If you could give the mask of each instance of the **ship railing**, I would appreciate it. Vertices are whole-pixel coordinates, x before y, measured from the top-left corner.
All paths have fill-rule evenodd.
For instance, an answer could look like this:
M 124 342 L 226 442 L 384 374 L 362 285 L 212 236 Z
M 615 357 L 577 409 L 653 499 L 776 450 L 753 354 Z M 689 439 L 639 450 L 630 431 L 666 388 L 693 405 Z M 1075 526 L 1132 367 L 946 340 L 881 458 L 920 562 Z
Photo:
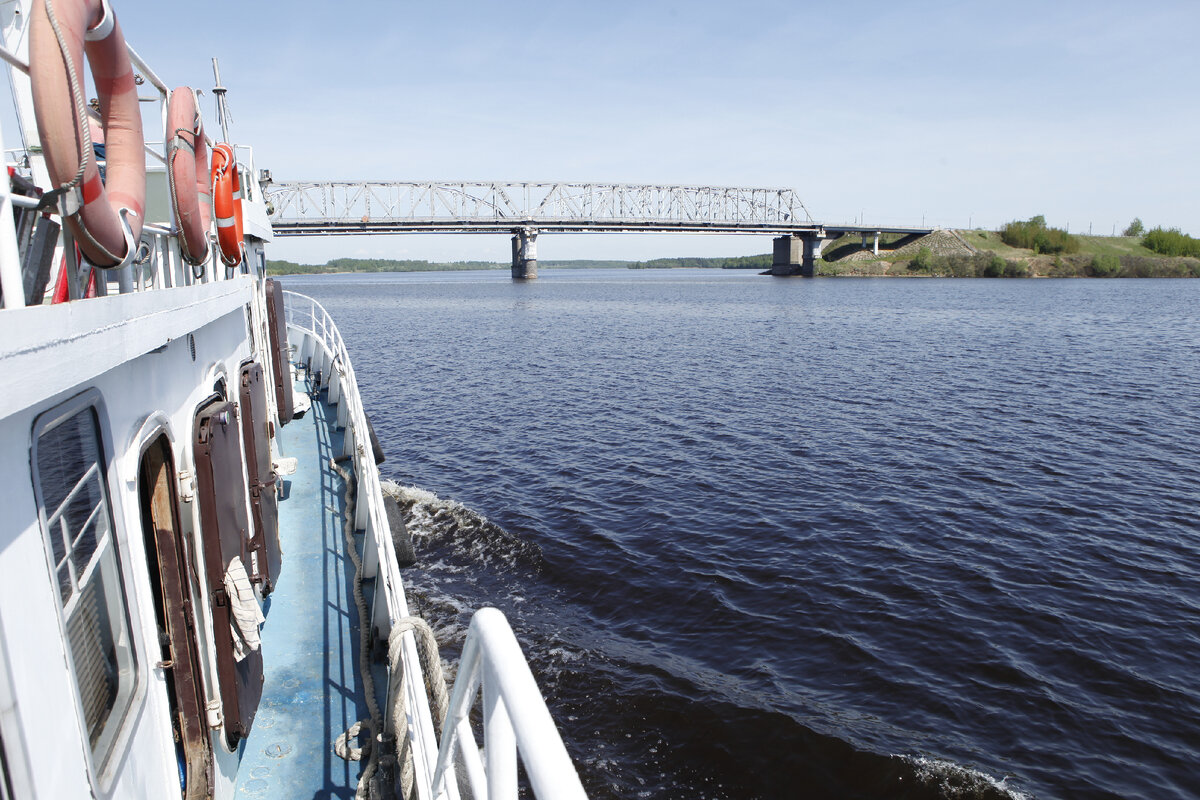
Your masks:
M 535 796 L 585 800 L 586 794 L 524 656 L 504 614 L 495 608 L 482 608 L 474 614 L 465 641 L 443 731 L 433 781 L 434 797 L 447 798 L 457 753 L 473 798 L 517 800 L 519 788 L 517 763 L 518 753 Z M 482 702 L 483 748 L 478 746 L 469 716 L 480 698 Z
M 345 427 L 343 456 L 350 456 L 358 485 L 354 526 L 364 532 L 362 577 L 375 579 L 375 591 L 372 599 L 371 628 L 385 641 L 393 626 L 409 614 L 382 498 L 382 490 L 355 373 L 341 335 L 328 312 L 314 299 L 296 292 L 284 291 L 285 315 L 291 341 L 296 341 L 291 334 L 298 333 L 297 360 L 308 364 L 313 376 L 319 371 L 330 392 L 330 402 L 338 404 L 337 425 Z M 407 678 L 422 675 L 414 633 L 403 634 L 401 652 L 405 678 L 401 685 L 406 693 L 406 708 L 410 708 L 414 764 L 418 786 L 429 786 L 436 753 L 436 742 L 428 700 L 422 683 Z
M 422 680 L 409 680 L 407 676 L 422 676 L 415 637 L 410 631 L 402 635 L 403 683 L 414 743 L 414 765 L 419 796 L 431 800 L 457 800 L 460 792 L 454 765 L 460 762 L 474 798 L 517 798 L 517 752 L 538 797 L 586 798 L 576 773 L 526 661 L 504 615 L 496 609 L 480 609 L 472 619 L 464 647 L 440 744 L 436 741 L 428 699 Z M 393 627 L 409 613 L 383 501 L 382 489 L 357 380 L 346 346 L 331 316 L 313 297 L 285 290 L 285 316 L 290 333 L 299 334 L 297 361 L 309 364 L 313 374 L 320 373 L 338 407 L 338 424 L 345 426 L 343 455 L 351 457 L 358 485 L 355 528 L 364 531 L 363 576 L 375 580 L 371 627 L 385 640 Z M 485 757 L 481 757 L 470 723 L 470 712 L 482 692 Z

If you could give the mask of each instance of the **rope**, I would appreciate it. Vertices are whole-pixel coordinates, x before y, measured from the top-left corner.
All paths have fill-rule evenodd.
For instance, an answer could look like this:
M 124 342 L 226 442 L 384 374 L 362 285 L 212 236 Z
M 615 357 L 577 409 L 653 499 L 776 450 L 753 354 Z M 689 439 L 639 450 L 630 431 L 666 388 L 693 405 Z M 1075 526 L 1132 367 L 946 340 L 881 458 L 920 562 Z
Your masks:
M 388 710 L 385 732 L 395 738 L 395 760 L 400 764 L 402 797 L 412 798 L 413 782 L 413 769 L 405 696 L 403 688 L 402 636 L 410 631 L 414 634 L 427 697 L 433 698 L 433 720 L 437 740 L 441 739 L 449 704 L 447 689 L 436 639 L 429 624 L 421 617 L 410 616 L 399 619 L 393 626 L 388 641 L 389 673 L 389 696 L 394 700 Z M 397 736 L 396 725 L 398 721 L 400 728 Z
M 375 775 L 381 764 L 391 767 L 398 763 L 400 767 L 400 785 L 403 798 L 413 798 L 414 772 L 403 682 L 402 635 L 411 631 L 414 635 L 427 696 L 433 699 L 433 720 L 437 737 L 440 741 L 448 711 L 449 701 L 442 664 L 435 636 L 429 624 L 420 617 L 410 616 L 398 620 L 392 627 L 388 640 L 389 682 L 388 695 L 393 701 L 383 720 L 375 695 L 375 684 L 370 669 L 369 615 L 362 589 L 362 562 L 353 539 L 356 498 L 355 485 L 349 472 L 332 459 L 330 463 L 346 484 L 344 533 L 347 551 L 355 567 L 353 590 L 360 626 L 360 668 L 366 700 L 371 719 L 357 722 L 336 740 L 334 748 L 336 754 L 346 760 L 362 760 L 366 750 L 367 765 L 362 772 L 356 792 L 356 800 L 382 796 Z M 383 748 L 350 748 L 347 741 L 358 737 L 363 727 L 381 734 L 377 737 L 382 743 L 390 738 L 395 741 L 394 755 L 381 752 Z
M 334 748 L 335 754 L 347 761 L 362 761 L 364 747 L 353 748 L 348 746 L 348 740 L 358 738 L 362 728 L 366 727 L 369 735 L 371 730 L 370 723 L 366 721 L 358 721 L 335 740 Z
M 437 737 L 441 739 L 444 721 L 448 713 L 449 699 L 441 661 L 435 636 L 429 624 L 421 617 L 409 616 L 396 622 L 389 637 L 389 661 L 394 670 L 399 663 L 401 650 L 401 637 L 404 632 L 412 631 L 415 637 L 427 694 L 434 700 L 433 720 Z
M 354 539 L 355 499 L 355 485 L 350 474 L 331 458 L 330 464 L 339 473 L 345 484 L 345 522 L 343 528 L 347 553 L 353 562 L 355 569 L 353 584 L 353 592 L 359 618 L 360 670 L 370 721 L 359 721 L 337 740 L 345 750 L 346 739 L 357 734 L 365 723 L 371 731 L 383 730 L 382 717 L 375 694 L 375 683 L 370 668 L 369 616 L 365 598 L 362 592 L 362 561 L 358 554 Z M 378 766 L 378 750 L 372 747 L 369 751 L 367 763 L 361 775 L 355 796 L 357 800 L 364 800 L 370 795 L 369 786 Z M 335 742 L 335 751 L 340 756 L 344 757 Z M 362 758 L 361 748 L 358 753 L 358 761 Z
M 82 181 L 92 148 L 87 112 L 82 90 L 68 46 L 54 11 L 52 0 L 45 0 L 46 11 L 53 31 L 60 48 L 68 75 L 70 88 L 74 102 L 77 124 L 83 138 L 83 145 L 79 167 L 73 180 L 58 187 L 57 191 L 61 193 L 73 189 Z
M 89 118 L 82 88 L 68 45 L 54 11 L 52 0 L 45 0 L 47 15 L 62 55 L 74 104 L 76 124 L 82 138 L 79 167 L 73 179 L 44 194 L 38 206 L 38 210 L 48 208 L 57 203 L 60 196 L 76 189 L 83 179 L 93 148 L 90 133 Z M 125 259 L 111 252 L 94 238 L 85 225 L 79 224 L 79 231 L 88 244 L 108 258 L 121 264 Z M 82 211 L 83 202 L 80 196 L 78 208 L 68 211 L 66 202 L 60 212 L 64 219 Z M 113 13 L 106 2 L 104 6 L 106 16 Z

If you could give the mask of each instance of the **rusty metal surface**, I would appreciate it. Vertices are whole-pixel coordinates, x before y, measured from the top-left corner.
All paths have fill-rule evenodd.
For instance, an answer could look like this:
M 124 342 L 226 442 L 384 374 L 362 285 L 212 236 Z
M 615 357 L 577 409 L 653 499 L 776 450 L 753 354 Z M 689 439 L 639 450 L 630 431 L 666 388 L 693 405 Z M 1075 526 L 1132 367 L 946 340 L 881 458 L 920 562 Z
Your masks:
M 252 580 L 261 585 L 263 594 L 269 594 L 277 581 L 281 566 L 281 552 L 279 543 L 278 522 L 277 477 L 272 468 L 265 381 L 261 364 L 252 361 L 242 365 L 240 380 L 240 405 L 248 482 L 255 534 L 250 544 L 257 555 L 256 568 L 251 575 Z
M 279 420 L 282 426 L 293 419 L 293 392 L 289 357 L 283 289 L 279 282 L 270 278 L 266 283 L 268 319 L 272 371 L 274 379 Z
M 152 557 L 156 559 L 160 605 L 157 618 L 168 636 L 162 663 L 177 716 L 173 721 L 186 760 L 186 780 L 184 800 L 204 800 L 211 796 L 211 756 L 198 649 L 195 631 L 195 620 L 188 583 L 185 550 L 180 521 L 174 468 L 165 438 L 161 438 L 148 449 L 143 457 L 141 476 L 141 493 L 144 534 L 153 547 Z
M 249 528 L 246 512 L 237 407 L 231 402 L 216 400 L 200 409 L 196 416 L 194 434 L 197 493 L 201 515 L 201 533 L 211 605 L 220 689 L 227 741 L 233 746 L 250 732 L 263 687 L 263 664 L 261 650 L 251 650 L 240 663 L 234 660 L 230 607 L 224 584 L 225 571 L 234 557 L 240 557 L 249 572 L 252 564 L 248 538 Z

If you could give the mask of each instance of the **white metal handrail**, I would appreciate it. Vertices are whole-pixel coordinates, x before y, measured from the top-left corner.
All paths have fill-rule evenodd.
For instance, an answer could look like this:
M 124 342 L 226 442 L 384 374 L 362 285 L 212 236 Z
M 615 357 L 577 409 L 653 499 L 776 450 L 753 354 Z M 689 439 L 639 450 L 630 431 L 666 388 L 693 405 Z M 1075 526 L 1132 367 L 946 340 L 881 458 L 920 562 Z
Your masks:
M 493 800 L 515 800 L 518 789 L 516 759 L 518 751 L 537 797 L 586 798 L 573 765 L 509 624 L 501 612 L 488 607 L 475 613 L 469 628 L 439 748 L 435 738 L 428 701 L 422 682 L 407 677 L 422 675 L 413 633 L 403 634 L 404 686 L 413 734 L 418 793 L 429 800 L 457 800 L 458 782 L 449 778 L 454 770 L 453 754 L 457 747 L 473 796 Z M 315 299 L 292 291 L 284 291 L 287 327 L 310 338 L 322 349 L 313 364 L 328 372 L 328 386 L 340 385 L 338 401 L 347 407 L 346 455 L 351 455 L 359 484 L 355 526 L 365 531 L 369 543 L 364 548 L 364 571 L 374 571 L 377 585 L 386 588 L 384 617 L 377 598 L 372 620 L 387 630 L 409 614 L 382 498 L 382 488 L 367 433 L 367 422 L 354 370 L 343 340 L 331 316 Z M 486 766 L 470 729 L 469 713 L 482 689 Z
M 450 702 L 433 779 L 434 797 L 445 798 L 457 745 L 473 796 L 490 800 L 514 800 L 518 797 L 517 762 L 518 751 L 535 796 L 587 800 L 579 778 L 517 641 L 504 615 L 494 607 L 477 610 L 470 624 Z M 483 706 L 484 754 L 482 758 L 470 722 L 470 712 L 481 695 Z
M 364 577 L 376 577 L 376 586 L 383 589 L 383 604 L 378 593 L 371 618 L 384 639 L 398 621 L 408 616 L 408 609 L 382 498 L 382 489 L 369 438 L 367 423 L 353 367 L 343 340 L 331 316 L 315 299 L 295 292 L 284 291 L 285 318 L 289 328 L 310 338 L 322 350 L 315 356 L 329 371 L 331 387 L 335 385 L 332 372 L 336 370 L 340 404 L 347 409 L 347 426 L 344 454 L 351 456 L 358 487 L 354 527 L 365 532 L 364 558 Z M 419 798 L 431 800 L 429 789 L 436 752 L 436 740 L 427 696 L 422 683 L 408 679 L 422 674 L 415 636 L 410 631 L 402 636 L 402 655 L 404 666 L 403 688 L 410 717 L 407 723 L 410 727 Z

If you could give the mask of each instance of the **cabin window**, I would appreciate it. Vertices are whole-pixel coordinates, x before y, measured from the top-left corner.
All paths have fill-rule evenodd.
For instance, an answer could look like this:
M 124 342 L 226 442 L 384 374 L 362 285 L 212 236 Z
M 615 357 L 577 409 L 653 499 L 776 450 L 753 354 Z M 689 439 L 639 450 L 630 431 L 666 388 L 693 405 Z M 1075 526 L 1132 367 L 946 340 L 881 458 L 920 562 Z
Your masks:
M 82 716 L 95 765 L 100 768 L 109 755 L 117 730 L 132 700 L 134 681 L 134 658 L 115 541 L 96 407 L 74 403 L 73 408 L 59 409 L 41 417 L 35 430 L 33 459 L 42 524 L 57 591 L 59 605 Z

